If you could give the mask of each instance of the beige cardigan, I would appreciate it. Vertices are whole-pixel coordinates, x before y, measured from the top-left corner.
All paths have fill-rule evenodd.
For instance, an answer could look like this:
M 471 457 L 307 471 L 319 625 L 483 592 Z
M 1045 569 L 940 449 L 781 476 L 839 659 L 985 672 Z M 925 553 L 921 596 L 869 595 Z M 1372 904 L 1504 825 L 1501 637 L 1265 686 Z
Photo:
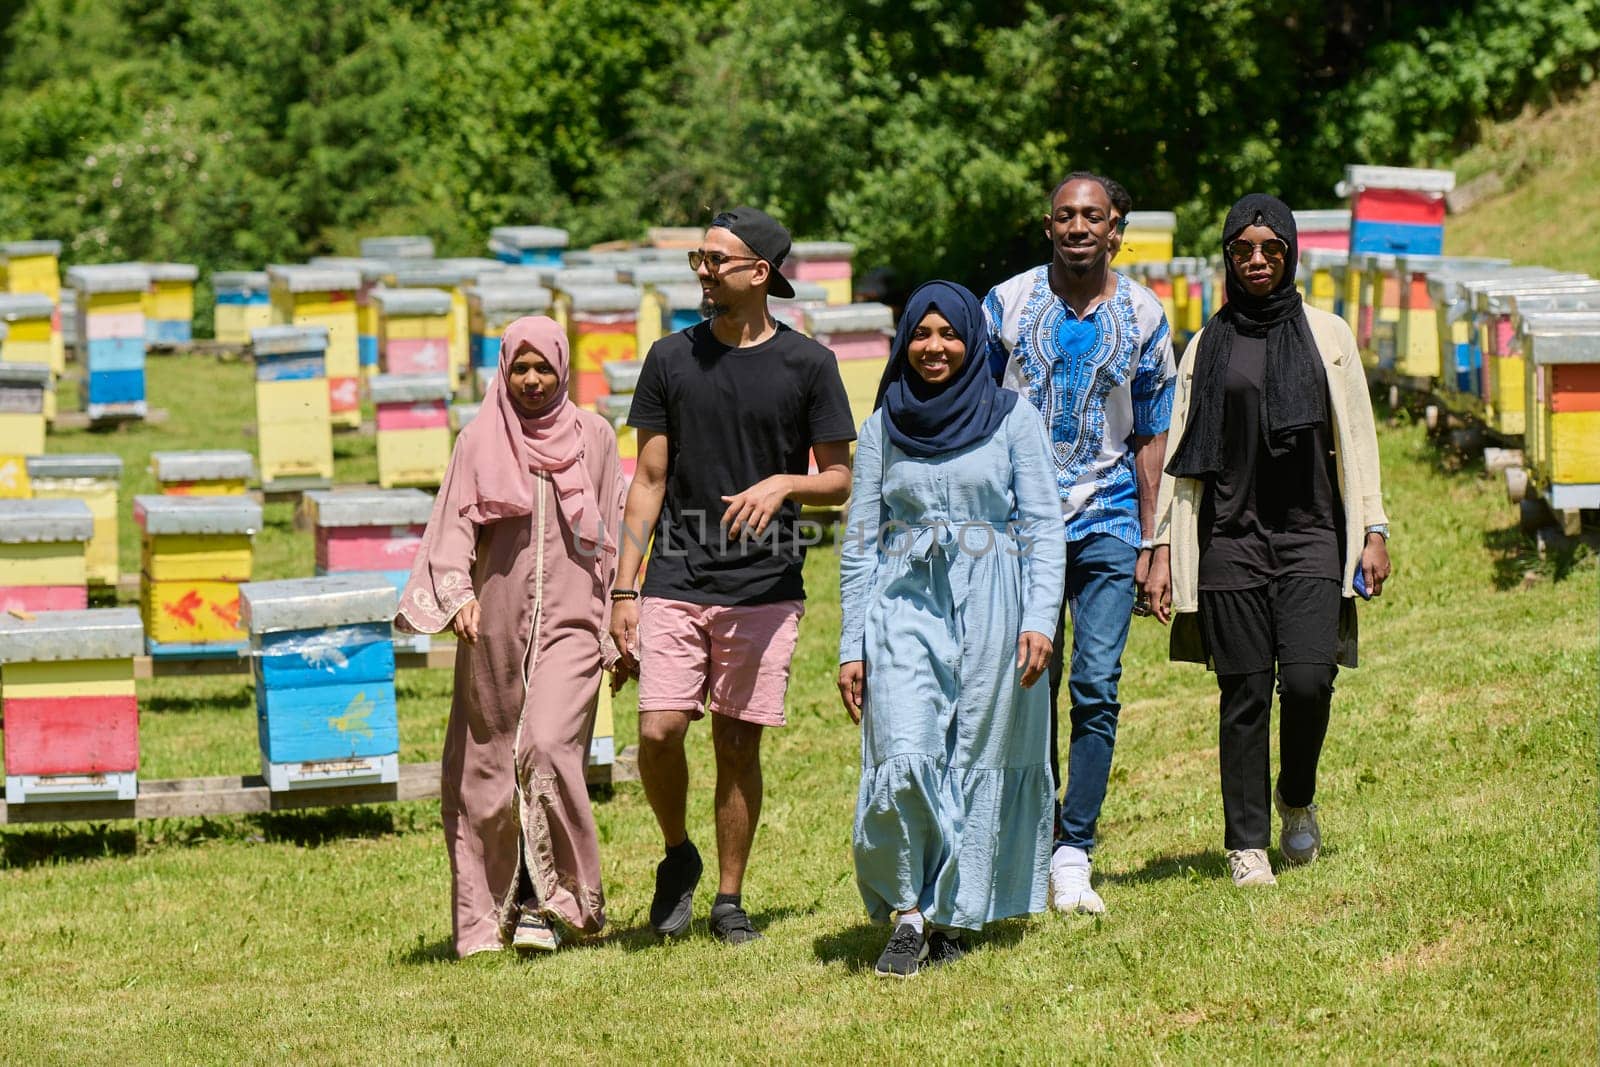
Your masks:
M 1326 371 L 1329 390 L 1338 482 L 1346 521 L 1343 596 L 1355 597 L 1352 583 L 1361 558 L 1367 528 L 1388 523 L 1382 502 L 1376 434 L 1368 388 L 1353 333 L 1344 319 L 1306 304 L 1304 311 Z M 1203 494 L 1202 481 L 1163 474 L 1157 499 L 1155 545 L 1169 544 L 1174 612 L 1189 613 L 1198 611 L 1199 535 L 1198 520 Z M 1195 360 L 1203 330 L 1191 339 L 1181 360 L 1166 455 L 1174 456 L 1181 442 L 1190 408 Z

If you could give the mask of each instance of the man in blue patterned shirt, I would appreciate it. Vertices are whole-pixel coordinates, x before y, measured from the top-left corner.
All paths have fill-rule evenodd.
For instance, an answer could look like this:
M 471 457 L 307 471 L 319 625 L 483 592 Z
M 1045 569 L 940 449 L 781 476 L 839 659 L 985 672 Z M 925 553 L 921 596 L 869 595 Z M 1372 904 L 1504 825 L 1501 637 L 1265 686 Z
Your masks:
M 1067 548 L 1066 595 L 1051 662 L 1052 762 L 1059 788 L 1061 777 L 1056 738 L 1067 612 L 1071 613 L 1073 640 L 1068 686 L 1071 703 L 1071 729 L 1065 794 L 1060 807 L 1050 881 L 1052 906 L 1063 912 L 1101 913 L 1105 905 L 1090 884 L 1090 855 L 1109 777 L 1119 711 L 1117 688 L 1138 582 L 1149 564 L 1149 548 L 1176 375 L 1170 333 L 1159 299 L 1149 290 L 1110 268 L 1130 204 L 1122 186 L 1098 175 L 1076 171 L 1056 187 L 1045 223 L 1053 254 L 1050 262 L 1002 282 L 986 296 L 987 359 L 998 380 L 1038 407 L 1050 431 Z

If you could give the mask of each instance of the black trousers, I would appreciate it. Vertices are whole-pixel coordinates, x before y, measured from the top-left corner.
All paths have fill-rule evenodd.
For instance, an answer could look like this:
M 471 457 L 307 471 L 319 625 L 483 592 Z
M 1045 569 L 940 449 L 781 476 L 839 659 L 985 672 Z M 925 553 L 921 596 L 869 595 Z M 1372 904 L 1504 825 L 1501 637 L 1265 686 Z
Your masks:
M 1328 579 L 1288 577 L 1248 590 L 1200 591 L 1200 620 L 1219 682 L 1219 761 L 1227 849 L 1267 849 L 1271 835 L 1270 714 L 1275 679 L 1280 705 L 1278 791 L 1286 805 L 1300 807 L 1314 800 L 1317 768 L 1328 725 L 1335 677 L 1340 593 L 1339 583 Z

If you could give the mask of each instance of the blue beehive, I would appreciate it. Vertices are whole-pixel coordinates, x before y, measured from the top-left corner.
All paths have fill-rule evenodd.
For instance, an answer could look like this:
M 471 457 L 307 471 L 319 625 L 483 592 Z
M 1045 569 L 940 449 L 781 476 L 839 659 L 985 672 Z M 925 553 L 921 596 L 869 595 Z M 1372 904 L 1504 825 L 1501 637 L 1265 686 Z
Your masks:
M 494 257 L 506 263 L 558 266 L 562 264 L 564 251 L 570 242 L 567 230 L 545 226 L 501 226 L 492 229 L 488 247 Z
M 243 584 L 240 588 L 241 620 L 250 633 L 263 775 L 274 792 L 307 787 L 396 782 L 398 778 L 398 729 L 394 685 L 395 661 L 389 626 L 398 601 L 393 585 L 379 574 L 343 574 L 316 578 Z

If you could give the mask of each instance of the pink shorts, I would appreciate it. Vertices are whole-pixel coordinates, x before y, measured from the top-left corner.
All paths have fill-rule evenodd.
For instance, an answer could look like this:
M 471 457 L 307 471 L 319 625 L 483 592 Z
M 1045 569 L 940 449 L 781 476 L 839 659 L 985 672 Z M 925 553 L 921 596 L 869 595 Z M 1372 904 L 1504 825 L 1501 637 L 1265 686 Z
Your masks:
M 712 713 L 763 726 L 783 726 L 786 722 L 784 707 L 791 662 L 805 605 L 799 600 L 747 606 L 702 605 L 655 597 L 641 598 L 639 629 L 640 656 L 639 711 L 687 711 L 695 720 L 702 717 L 708 701 Z

